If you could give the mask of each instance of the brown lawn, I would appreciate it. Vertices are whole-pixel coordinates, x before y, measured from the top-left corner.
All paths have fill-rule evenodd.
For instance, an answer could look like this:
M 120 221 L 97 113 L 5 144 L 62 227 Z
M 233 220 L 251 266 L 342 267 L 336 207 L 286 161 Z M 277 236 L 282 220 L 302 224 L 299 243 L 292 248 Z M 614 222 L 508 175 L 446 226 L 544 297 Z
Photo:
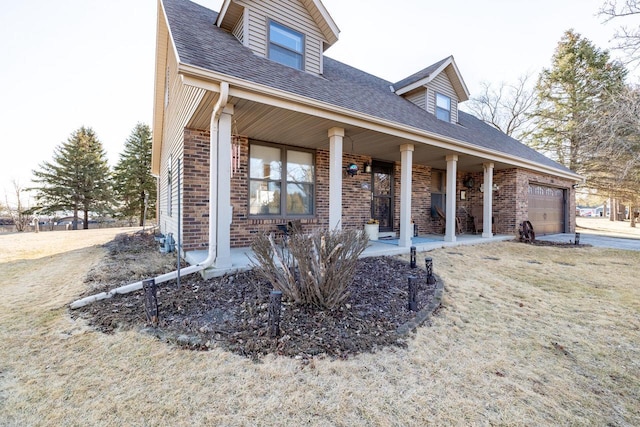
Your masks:
M 445 282 L 445 297 L 430 326 L 419 328 L 406 349 L 392 349 L 343 360 L 316 358 L 309 364 L 285 357 L 267 357 L 259 363 L 217 349 L 207 352 L 184 351 L 134 331 L 121 331 L 108 335 L 92 330 L 81 320 L 72 321 L 67 306 L 88 286 L 82 282 L 87 271 L 101 261 L 104 251 L 99 245 L 112 239 L 121 229 L 0 235 L 0 425 L 18 426 L 31 425 L 313 425 L 326 426 L 417 425 L 640 425 L 640 289 L 638 282 L 640 252 L 579 248 L 539 247 L 510 242 L 435 250 L 426 254 L 434 259 L 435 270 Z M 608 221 L 600 221 L 597 226 L 606 228 Z

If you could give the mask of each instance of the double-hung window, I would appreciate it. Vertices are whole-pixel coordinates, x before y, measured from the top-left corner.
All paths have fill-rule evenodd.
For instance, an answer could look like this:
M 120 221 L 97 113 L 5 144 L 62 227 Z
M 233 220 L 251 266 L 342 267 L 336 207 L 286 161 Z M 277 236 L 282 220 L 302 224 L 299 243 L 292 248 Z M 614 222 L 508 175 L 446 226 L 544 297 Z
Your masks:
M 250 148 L 249 195 L 249 215 L 262 216 L 288 217 L 293 216 L 309 216 L 314 214 L 315 204 L 315 169 L 313 152 L 293 149 L 270 145 L 251 144 Z
M 300 33 L 275 22 L 270 20 L 269 25 L 269 51 L 268 55 L 270 59 L 285 65 L 302 70 L 304 61 L 304 35 Z
M 436 114 L 437 118 L 444 121 L 449 122 L 451 121 L 451 98 L 448 97 L 439 93 L 436 93 Z

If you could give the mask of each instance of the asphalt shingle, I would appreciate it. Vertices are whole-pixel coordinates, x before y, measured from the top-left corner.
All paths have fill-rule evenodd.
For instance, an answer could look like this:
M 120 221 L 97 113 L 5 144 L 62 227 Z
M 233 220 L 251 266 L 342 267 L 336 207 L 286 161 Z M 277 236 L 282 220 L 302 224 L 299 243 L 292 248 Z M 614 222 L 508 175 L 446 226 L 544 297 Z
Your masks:
M 288 67 L 256 55 L 233 36 L 215 25 L 218 13 L 186 0 L 163 0 L 170 29 L 181 63 L 198 67 L 277 89 L 365 114 L 444 136 L 480 147 L 512 155 L 566 172 L 567 168 L 503 133 L 473 116 L 462 111 L 458 112 L 458 124 L 447 123 L 391 91 L 392 83 L 325 56 L 323 75 L 318 76 Z M 436 69 L 440 63 L 436 63 L 395 84 L 404 84 Z

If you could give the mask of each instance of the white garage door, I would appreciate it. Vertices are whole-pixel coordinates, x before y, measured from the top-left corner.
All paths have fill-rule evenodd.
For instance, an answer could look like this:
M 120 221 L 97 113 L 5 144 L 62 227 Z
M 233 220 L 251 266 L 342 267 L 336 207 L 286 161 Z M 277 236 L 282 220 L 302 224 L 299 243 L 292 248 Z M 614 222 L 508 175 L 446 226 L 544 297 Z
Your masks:
M 535 232 L 538 235 L 560 233 L 565 232 L 565 208 L 566 204 L 565 197 L 565 190 L 536 184 L 529 184 L 528 195 L 529 220 L 532 224 Z

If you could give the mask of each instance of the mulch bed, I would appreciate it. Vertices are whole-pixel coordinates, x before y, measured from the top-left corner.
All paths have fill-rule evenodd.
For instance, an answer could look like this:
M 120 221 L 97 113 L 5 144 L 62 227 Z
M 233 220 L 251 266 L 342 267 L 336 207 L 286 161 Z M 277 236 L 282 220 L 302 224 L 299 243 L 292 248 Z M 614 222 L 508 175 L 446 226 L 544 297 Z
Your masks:
M 179 288 L 174 281 L 158 285 L 157 292 L 159 323 L 154 327 L 148 324 L 145 313 L 144 292 L 140 291 L 97 302 L 73 311 L 72 315 L 88 319 L 89 323 L 103 332 L 111 333 L 119 329 L 138 329 L 185 348 L 203 350 L 218 347 L 256 360 L 268 353 L 305 359 L 320 355 L 336 358 L 344 358 L 364 352 L 373 352 L 384 347 L 406 347 L 406 337 L 397 333 L 398 327 L 413 319 L 416 313 L 407 308 L 408 276 L 415 276 L 419 284 L 418 309 L 425 307 L 434 297 L 434 285 L 427 285 L 427 274 L 423 268 L 411 269 L 408 263 L 396 257 L 375 257 L 361 259 L 349 290 L 350 295 L 340 307 L 332 310 L 320 310 L 283 301 L 279 337 L 269 338 L 268 327 L 268 303 L 271 286 L 251 271 L 204 281 L 198 273 L 183 277 Z M 138 246 L 132 238 L 115 249 L 116 242 L 111 243 L 108 258 L 101 268 L 123 270 L 126 262 L 144 262 L 144 255 L 139 246 L 156 247 L 142 240 Z

